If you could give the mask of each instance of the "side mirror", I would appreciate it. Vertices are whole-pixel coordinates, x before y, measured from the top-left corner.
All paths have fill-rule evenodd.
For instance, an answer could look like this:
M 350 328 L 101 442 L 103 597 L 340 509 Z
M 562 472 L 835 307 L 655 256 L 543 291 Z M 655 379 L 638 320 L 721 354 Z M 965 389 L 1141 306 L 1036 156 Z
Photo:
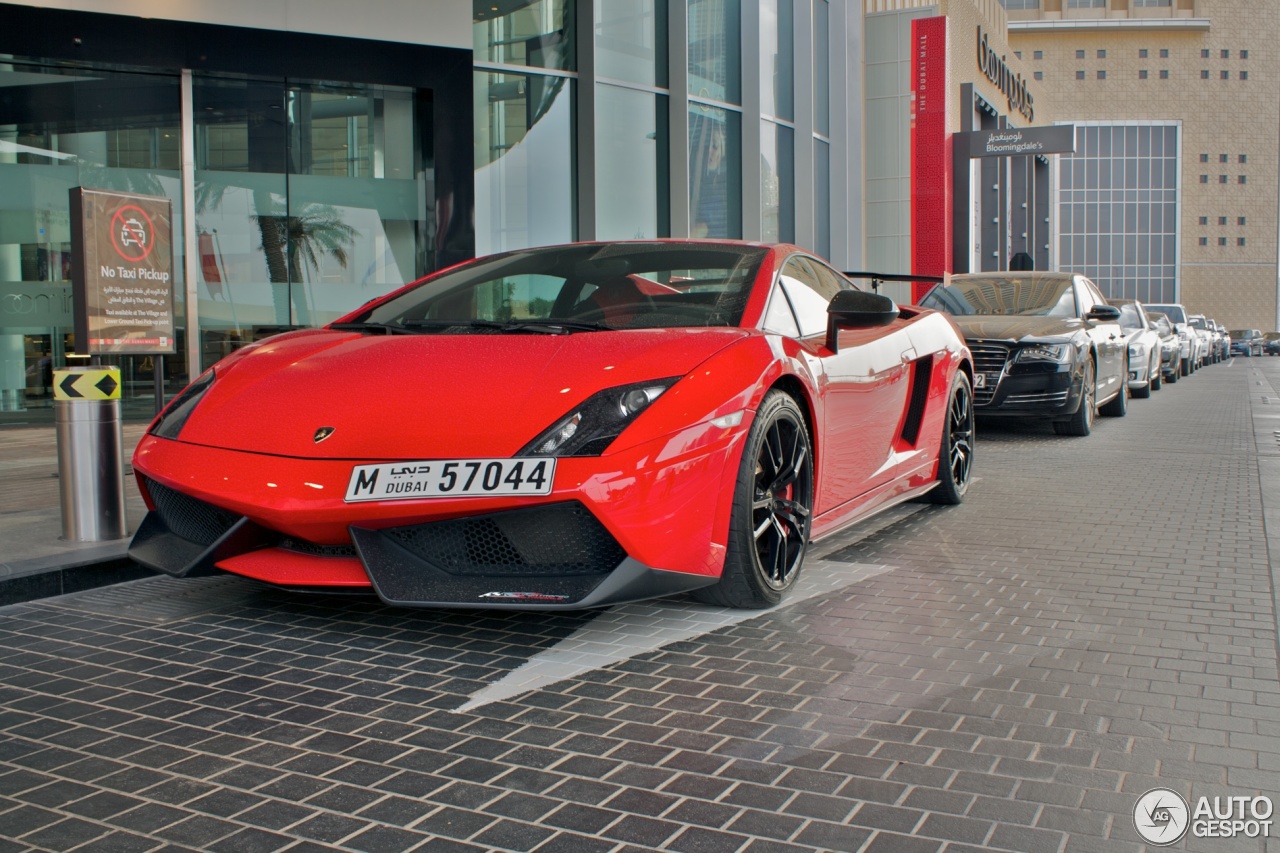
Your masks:
M 833 353 L 838 351 L 838 334 L 840 328 L 871 328 L 889 325 L 899 316 L 899 309 L 892 299 L 881 294 L 854 290 L 842 290 L 835 295 L 828 305 L 827 346 Z
M 1086 319 L 1101 322 L 1110 322 L 1119 320 L 1121 313 L 1117 307 L 1108 305 L 1096 305 L 1086 314 Z

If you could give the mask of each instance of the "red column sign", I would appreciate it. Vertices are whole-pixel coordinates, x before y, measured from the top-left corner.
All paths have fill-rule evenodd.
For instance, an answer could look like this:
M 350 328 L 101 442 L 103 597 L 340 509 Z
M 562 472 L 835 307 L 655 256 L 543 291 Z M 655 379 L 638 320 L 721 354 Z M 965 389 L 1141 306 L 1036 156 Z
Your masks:
M 912 20 L 912 99 L 910 132 L 910 160 L 912 273 L 940 276 L 949 271 L 952 239 L 951 192 L 952 155 L 947 135 L 947 18 L 941 16 Z M 913 284 L 913 301 L 919 301 L 932 285 L 917 282 Z
M 70 190 L 73 264 L 73 293 L 76 328 L 76 351 L 81 354 L 163 354 L 175 352 L 174 325 L 174 279 L 172 233 L 172 201 L 168 198 L 95 190 L 77 187 Z

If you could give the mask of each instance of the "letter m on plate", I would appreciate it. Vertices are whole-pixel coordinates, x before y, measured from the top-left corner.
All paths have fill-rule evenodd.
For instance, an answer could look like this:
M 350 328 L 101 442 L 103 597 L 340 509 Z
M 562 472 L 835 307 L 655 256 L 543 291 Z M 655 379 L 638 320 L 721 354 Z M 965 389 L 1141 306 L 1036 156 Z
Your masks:
M 376 468 L 371 471 L 363 470 L 358 472 L 355 487 L 352 494 L 358 495 L 366 491 L 370 494 L 373 494 L 379 472 Z

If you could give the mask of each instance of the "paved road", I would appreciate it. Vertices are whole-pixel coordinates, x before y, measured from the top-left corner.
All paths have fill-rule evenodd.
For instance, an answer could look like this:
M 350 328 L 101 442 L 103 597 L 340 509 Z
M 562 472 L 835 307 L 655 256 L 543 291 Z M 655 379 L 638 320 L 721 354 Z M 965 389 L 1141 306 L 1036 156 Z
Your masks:
M 1189 797 L 1280 795 L 1280 693 L 1275 596 L 1263 509 L 1280 510 L 1280 360 L 1252 359 L 1209 368 L 1132 406 L 1124 420 L 1101 419 L 1093 437 L 1067 440 L 1044 428 L 983 425 L 977 485 L 962 508 L 905 507 L 854 534 L 819 545 L 802 593 L 768 614 L 733 614 L 674 600 L 585 614 L 554 615 L 394 610 L 370 600 L 289 595 L 229 577 L 183 582 L 155 579 L 0 610 L 0 850 L 421 851 L 780 853 L 787 851 L 1135 851 L 1143 849 L 1131 818 L 1139 794 L 1162 785 Z M 1186 839 L 1175 850 L 1262 850 L 1263 840 Z

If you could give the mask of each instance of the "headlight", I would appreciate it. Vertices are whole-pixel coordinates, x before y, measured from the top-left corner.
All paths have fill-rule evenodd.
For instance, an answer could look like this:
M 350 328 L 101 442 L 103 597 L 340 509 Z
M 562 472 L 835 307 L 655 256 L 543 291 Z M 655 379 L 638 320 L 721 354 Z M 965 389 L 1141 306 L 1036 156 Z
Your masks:
M 1147 353 L 1147 347 L 1143 344 L 1135 344 L 1130 346 L 1129 350 L 1130 358 L 1133 359 L 1144 359 Z
M 556 422 L 522 449 L 516 456 L 590 456 L 602 454 L 624 429 L 657 398 L 677 381 L 679 377 L 662 379 L 611 388 L 593 395 Z
M 1065 363 L 1071 360 L 1074 356 L 1074 346 L 1068 343 L 1062 344 L 1038 344 L 1024 347 L 1019 350 L 1014 358 L 1015 362 L 1042 362 Z
M 196 407 L 215 379 L 214 371 L 210 369 L 177 395 L 163 411 L 151 429 L 151 434 L 168 439 L 177 440 L 183 427 Z

